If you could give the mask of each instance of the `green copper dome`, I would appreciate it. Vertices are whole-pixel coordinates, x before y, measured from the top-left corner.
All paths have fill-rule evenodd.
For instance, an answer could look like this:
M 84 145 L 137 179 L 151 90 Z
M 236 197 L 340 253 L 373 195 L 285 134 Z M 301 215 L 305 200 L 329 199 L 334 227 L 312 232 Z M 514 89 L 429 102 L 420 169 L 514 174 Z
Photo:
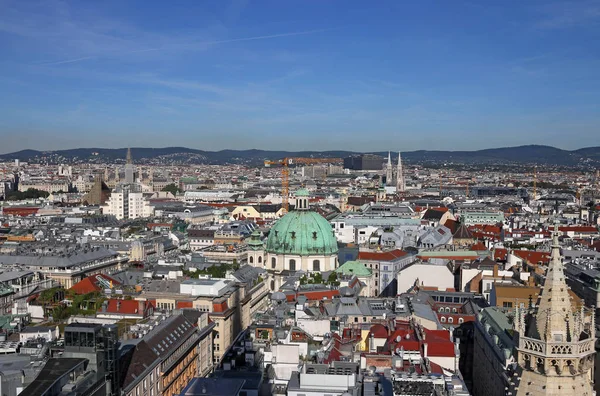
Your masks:
M 274 254 L 286 254 L 306 256 L 309 255 L 328 255 L 337 254 L 338 250 L 337 241 L 335 237 L 330 223 L 323 217 L 317 213 L 306 210 L 297 210 L 287 214 L 277 221 L 270 231 L 266 244 L 266 252 Z

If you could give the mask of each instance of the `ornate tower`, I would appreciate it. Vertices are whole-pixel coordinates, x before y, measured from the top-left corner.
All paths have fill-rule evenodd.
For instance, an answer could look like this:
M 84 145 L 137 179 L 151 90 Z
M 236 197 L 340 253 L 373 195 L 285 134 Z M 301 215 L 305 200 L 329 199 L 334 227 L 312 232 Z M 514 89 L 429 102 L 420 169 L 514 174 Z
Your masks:
M 525 308 L 517 308 L 515 318 L 515 328 L 518 340 L 518 370 L 510 392 L 514 395 L 568 395 L 589 396 L 593 394 L 591 371 L 594 364 L 595 345 L 595 319 L 593 310 L 587 314 L 583 307 L 576 309 L 572 305 L 565 280 L 558 238 L 558 230 L 556 226 L 553 235 L 552 253 L 543 288 L 534 314 L 526 318 Z
M 133 161 L 132 159 L 131 150 L 132 149 L 128 148 L 125 169 L 125 183 L 130 184 L 134 183 L 135 182 Z
M 251 233 L 250 239 L 247 243 L 248 247 L 248 260 L 249 264 L 255 267 L 266 268 L 266 263 L 263 262 L 264 252 L 264 245 L 260 238 L 261 236 L 259 231 L 255 230 Z
M 386 183 L 385 181 L 386 186 L 391 186 L 393 181 L 393 171 L 391 159 L 391 152 L 388 152 L 388 158 L 386 168 Z
M 405 183 L 403 169 L 401 155 L 400 151 L 398 154 L 397 174 L 396 179 L 396 191 L 399 192 L 404 192 L 405 190 Z

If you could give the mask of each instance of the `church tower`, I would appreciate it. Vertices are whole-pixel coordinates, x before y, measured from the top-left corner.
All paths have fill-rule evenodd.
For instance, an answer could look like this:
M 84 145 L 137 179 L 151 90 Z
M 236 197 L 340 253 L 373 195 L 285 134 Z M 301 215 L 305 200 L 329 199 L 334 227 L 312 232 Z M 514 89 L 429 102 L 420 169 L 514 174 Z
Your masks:
M 583 306 L 579 309 L 573 307 L 566 285 L 558 238 L 559 233 L 556 225 L 553 235 L 551 259 L 534 314 L 526 317 L 525 308 L 517 308 L 514 322 L 518 340 L 518 368 L 511 386 L 510 392 L 517 396 L 566 395 L 591 396 L 593 392 L 591 370 L 594 364 L 595 347 L 595 318 L 593 310 L 589 313 L 584 310 Z
M 385 181 L 386 186 L 391 186 L 393 181 L 393 171 L 391 159 L 391 152 L 388 152 L 388 158 L 386 168 L 386 183 Z
M 398 156 L 397 172 L 396 181 L 396 191 L 399 192 L 404 192 L 405 190 L 405 182 L 403 168 L 402 163 L 401 154 L 399 151 Z
M 133 162 L 132 157 L 131 150 L 129 147 L 127 150 L 127 155 L 125 169 L 125 183 L 129 184 L 133 184 L 135 182 L 135 178 Z

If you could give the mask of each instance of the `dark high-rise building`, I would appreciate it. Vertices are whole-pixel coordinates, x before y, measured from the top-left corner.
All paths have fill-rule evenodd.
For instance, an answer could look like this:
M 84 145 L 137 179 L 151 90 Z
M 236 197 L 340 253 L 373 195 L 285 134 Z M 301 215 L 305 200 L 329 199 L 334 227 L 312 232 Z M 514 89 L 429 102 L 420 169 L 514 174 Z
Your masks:
M 354 170 L 381 170 L 384 162 L 384 158 L 380 156 L 371 154 L 363 154 L 361 155 L 351 156 L 344 159 L 344 168 Z

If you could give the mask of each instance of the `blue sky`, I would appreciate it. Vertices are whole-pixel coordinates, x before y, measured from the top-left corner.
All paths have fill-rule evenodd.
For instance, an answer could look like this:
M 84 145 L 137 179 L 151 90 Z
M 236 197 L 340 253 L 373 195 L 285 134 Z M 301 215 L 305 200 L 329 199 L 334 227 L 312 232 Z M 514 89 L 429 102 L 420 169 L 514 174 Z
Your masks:
M 567 149 L 600 145 L 600 0 L 550 1 L 468 0 L 406 2 L 402 1 L 262 0 L 116 1 L 0 0 L 0 154 L 24 148 L 57 149 L 78 147 L 185 146 L 202 149 L 345 149 L 358 151 L 435 149 L 462 150 L 529 144 L 548 144 Z

